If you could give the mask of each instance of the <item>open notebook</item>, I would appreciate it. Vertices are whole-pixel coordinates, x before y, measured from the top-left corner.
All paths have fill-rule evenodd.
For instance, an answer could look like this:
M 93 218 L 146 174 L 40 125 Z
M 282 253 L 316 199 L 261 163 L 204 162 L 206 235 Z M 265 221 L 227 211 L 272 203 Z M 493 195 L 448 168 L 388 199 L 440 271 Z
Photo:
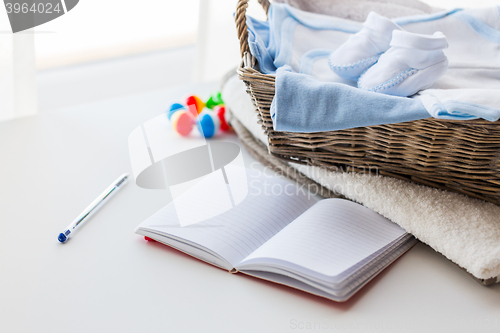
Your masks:
M 337 301 L 345 301 L 386 267 L 414 245 L 417 241 L 397 225 L 368 208 L 344 199 L 320 199 L 312 197 L 308 192 L 284 179 L 260 175 L 248 177 L 248 194 L 241 203 L 220 214 L 198 223 L 180 227 L 175 203 L 170 203 L 138 226 L 135 232 L 177 249 L 204 261 L 234 273 L 239 272 L 296 288 Z M 211 182 L 218 177 L 212 174 L 182 194 L 177 200 L 188 199 L 194 197 L 210 197 Z M 201 214 L 205 209 L 193 204 L 192 208 Z

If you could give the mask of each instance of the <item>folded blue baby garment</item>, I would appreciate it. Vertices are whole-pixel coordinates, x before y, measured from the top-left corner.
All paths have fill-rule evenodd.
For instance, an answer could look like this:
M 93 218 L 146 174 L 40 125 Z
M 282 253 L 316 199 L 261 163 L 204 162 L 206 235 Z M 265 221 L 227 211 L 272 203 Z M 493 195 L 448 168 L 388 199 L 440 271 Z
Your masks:
M 271 114 L 273 121 L 274 129 L 278 131 L 301 132 L 316 132 L 336 130 L 367 126 L 396 123 L 428 118 L 429 114 L 421 101 L 403 97 L 398 97 L 366 91 L 340 83 L 332 82 L 322 82 L 309 75 L 291 72 L 290 66 L 279 67 L 276 73 L 276 94 L 271 106 Z
M 395 98 L 361 90 L 348 86 L 353 84 L 337 76 L 328 65 L 328 56 L 362 27 L 361 23 L 335 17 L 304 12 L 284 4 L 273 4 L 268 12 L 269 22 L 263 22 L 247 17 L 249 32 L 248 40 L 251 52 L 258 61 L 262 73 L 276 75 L 276 91 L 272 106 L 274 126 L 276 130 L 302 132 L 326 131 L 357 127 L 401 122 L 431 117 L 458 120 L 483 118 L 492 121 L 500 119 L 500 31 L 493 28 L 500 26 L 499 6 L 478 10 L 453 10 L 430 14 L 394 19 L 404 30 L 419 34 L 430 34 L 441 30 L 448 38 L 449 48 L 444 51 L 449 61 L 448 71 L 430 87 L 408 98 Z M 290 66 L 285 70 L 276 70 L 283 66 Z
M 252 54 L 257 60 L 259 64 L 261 72 L 268 74 L 276 72 L 276 67 L 274 64 L 274 54 L 270 55 L 271 49 L 270 32 L 269 21 L 264 22 L 256 20 L 251 17 L 247 17 L 248 37 L 248 42 L 250 50 Z

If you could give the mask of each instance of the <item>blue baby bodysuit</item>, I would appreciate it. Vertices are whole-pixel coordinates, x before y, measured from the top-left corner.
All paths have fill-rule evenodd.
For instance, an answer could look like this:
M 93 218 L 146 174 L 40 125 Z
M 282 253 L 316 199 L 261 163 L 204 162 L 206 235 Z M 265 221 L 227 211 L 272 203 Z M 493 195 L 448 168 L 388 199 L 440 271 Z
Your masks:
M 309 75 L 297 73 L 292 73 L 290 66 L 284 66 L 277 69 L 276 91 L 282 92 L 275 95 L 271 107 L 271 113 L 275 130 L 295 132 L 316 132 L 338 130 L 354 127 L 377 125 L 403 122 L 427 118 L 429 115 L 420 101 L 409 98 L 399 97 L 370 92 L 349 86 L 341 83 L 320 81 Z M 276 105 L 280 106 L 277 113 Z

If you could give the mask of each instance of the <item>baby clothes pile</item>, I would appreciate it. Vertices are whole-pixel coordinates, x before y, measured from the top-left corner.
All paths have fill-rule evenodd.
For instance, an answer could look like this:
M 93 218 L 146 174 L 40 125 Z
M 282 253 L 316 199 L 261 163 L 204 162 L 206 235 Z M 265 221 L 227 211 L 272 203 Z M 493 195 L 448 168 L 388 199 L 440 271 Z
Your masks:
M 500 19 L 498 7 L 470 10 L 451 10 L 428 14 L 397 18 L 390 20 L 374 13 L 369 15 L 364 24 L 336 17 L 305 12 L 284 4 L 273 4 L 268 11 L 269 21 L 263 22 L 247 17 L 250 53 L 258 60 L 261 72 L 276 75 L 276 91 L 271 110 L 275 130 L 295 132 L 315 132 L 403 122 L 432 117 L 444 119 L 466 120 L 480 118 L 495 121 L 500 118 Z

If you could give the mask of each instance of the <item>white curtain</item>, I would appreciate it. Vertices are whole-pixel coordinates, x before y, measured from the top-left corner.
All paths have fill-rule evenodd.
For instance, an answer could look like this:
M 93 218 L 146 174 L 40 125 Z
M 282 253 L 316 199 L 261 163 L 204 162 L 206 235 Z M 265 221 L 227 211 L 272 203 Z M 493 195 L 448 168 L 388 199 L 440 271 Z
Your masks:
M 13 34 L 11 30 L 8 18 L 5 10 L 0 9 L 0 121 L 31 115 L 37 113 L 36 84 L 35 53 L 34 52 L 34 33 L 33 29 Z

